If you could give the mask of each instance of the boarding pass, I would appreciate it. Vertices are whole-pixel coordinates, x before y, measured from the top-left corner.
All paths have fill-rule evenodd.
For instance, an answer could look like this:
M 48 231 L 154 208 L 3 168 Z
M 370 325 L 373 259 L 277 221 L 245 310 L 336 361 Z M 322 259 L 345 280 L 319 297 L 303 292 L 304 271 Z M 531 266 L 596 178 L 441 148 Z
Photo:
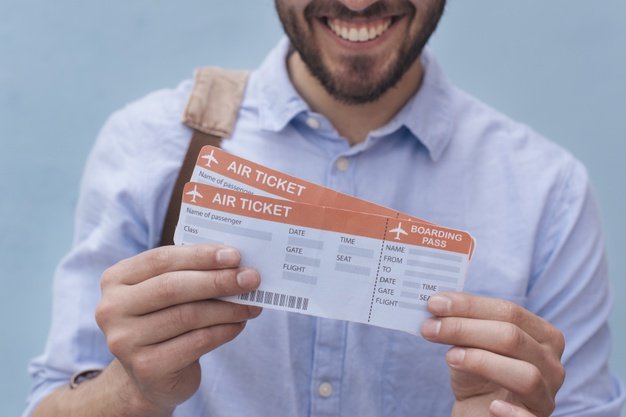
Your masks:
M 214 243 L 232 245 L 241 251 L 243 264 L 255 267 L 263 277 L 259 290 L 226 299 L 234 302 L 380 326 L 416 334 L 420 323 L 429 315 L 426 310 L 427 299 L 436 291 L 461 291 L 473 245 L 472 237 L 464 232 L 401 218 L 308 204 L 191 182 L 184 189 L 181 213 L 175 236 L 176 244 Z

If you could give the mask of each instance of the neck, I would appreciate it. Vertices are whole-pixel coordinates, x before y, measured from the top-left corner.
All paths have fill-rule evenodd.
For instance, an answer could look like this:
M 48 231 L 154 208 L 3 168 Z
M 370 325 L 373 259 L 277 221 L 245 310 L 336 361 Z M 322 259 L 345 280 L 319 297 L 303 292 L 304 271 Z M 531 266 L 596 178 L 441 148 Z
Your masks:
M 309 105 L 312 110 L 325 116 L 343 137 L 352 145 L 359 143 L 365 140 L 370 132 L 383 126 L 391 120 L 417 91 L 421 85 L 423 74 L 423 68 L 418 58 L 412 66 L 395 86 L 383 94 L 380 98 L 373 102 L 358 105 L 348 104 L 339 101 L 329 94 L 323 86 L 310 72 L 298 53 L 294 51 L 288 59 L 288 68 L 290 77 L 297 91 Z

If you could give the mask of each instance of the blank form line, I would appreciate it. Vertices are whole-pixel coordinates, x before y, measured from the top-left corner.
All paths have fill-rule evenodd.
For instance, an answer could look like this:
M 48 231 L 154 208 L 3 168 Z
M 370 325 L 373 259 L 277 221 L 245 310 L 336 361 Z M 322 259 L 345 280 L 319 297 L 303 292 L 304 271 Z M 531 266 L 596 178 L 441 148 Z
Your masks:
M 353 274 L 369 276 L 371 272 L 370 268 L 361 266 L 357 266 L 343 263 L 336 263 L 335 268 L 336 271 L 351 273 Z
M 399 307 L 412 310 L 416 310 L 427 311 L 427 305 L 409 303 L 400 301 L 398 303 L 398 307 Z
M 420 261 L 412 259 L 408 259 L 407 262 L 408 265 L 413 266 L 422 267 L 440 271 L 451 272 L 457 273 L 460 272 L 460 266 L 445 265 L 443 264 L 431 262 Z
M 427 250 L 414 248 L 409 248 L 409 254 L 428 257 L 432 258 L 436 258 L 444 260 L 453 261 L 460 263 L 462 262 L 463 258 L 462 256 L 453 254 L 436 252 L 432 252 Z
M 339 247 L 338 252 L 342 254 L 362 257 L 369 258 L 374 258 L 374 251 L 370 249 L 361 248 L 342 244 Z
M 403 280 L 403 286 L 411 288 L 420 289 L 421 289 L 421 283 L 410 281 Z
M 452 277 L 435 274 L 428 273 L 419 271 L 409 270 L 405 270 L 405 275 L 411 277 L 426 279 L 436 281 L 451 283 L 456 284 L 458 280 L 456 277 Z
M 408 298 L 415 299 L 419 299 L 421 295 L 421 294 L 404 291 L 402 291 L 400 295 L 403 297 Z
M 300 237 L 292 236 L 288 236 L 288 244 L 315 249 L 323 249 L 324 245 L 323 241 L 314 240 Z
M 292 281 L 304 283 L 313 285 L 317 284 L 317 277 L 315 276 L 311 276 L 307 275 L 284 271 L 282 277 L 284 279 Z
M 320 259 L 303 256 L 291 254 L 286 254 L 285 261 L 295 264 L 316 267 L 320 267 Z
M 262 240 L 268 241 L 272 241 L 272 233 L 246 228 L 231 225 L 188 216 L 187 219 L 188 224 L 220 232 Z
M 219 241 L 218 241 L 207 238 L 202 237 L 192 234 L 188 233 L 184 233 L 183 240 L 183 242 L 187 243 L 196 244 L 216 244 L 220 245 L 224 243 Z

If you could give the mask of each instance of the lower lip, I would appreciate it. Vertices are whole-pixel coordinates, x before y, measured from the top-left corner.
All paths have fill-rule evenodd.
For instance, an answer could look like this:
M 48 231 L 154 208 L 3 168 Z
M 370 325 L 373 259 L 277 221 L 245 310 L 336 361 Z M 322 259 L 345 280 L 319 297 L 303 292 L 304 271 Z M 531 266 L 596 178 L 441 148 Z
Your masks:
M 358 51 L 364 49 L 370 49 L 384 43 L 387 38 L 395 31 L 397 25 L 403 18 L 398 19 L 394 19 L 390 25 L 383 34 L 371 40 L 362 42 L 354 42 L 344 39 L 339 36 L 324 22 L 317 20 L 317 24 L 321 26 L 325 31 L 331 37 L 340 45 L 348 49 Z

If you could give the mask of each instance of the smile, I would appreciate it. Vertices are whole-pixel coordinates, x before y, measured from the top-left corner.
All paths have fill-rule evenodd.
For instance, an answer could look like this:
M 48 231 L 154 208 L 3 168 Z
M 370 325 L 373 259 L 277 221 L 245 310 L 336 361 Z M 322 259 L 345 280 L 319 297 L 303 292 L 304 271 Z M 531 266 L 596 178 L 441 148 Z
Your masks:
M 387 31 L 394 21 L 392 17 L 371 21 L 365 21 L 359 22 L 347 21 L 330 18 L 325 19 L 326 25 L 340 38 L 350 42 L 366 42 L 371 41 L 381 36 Z

